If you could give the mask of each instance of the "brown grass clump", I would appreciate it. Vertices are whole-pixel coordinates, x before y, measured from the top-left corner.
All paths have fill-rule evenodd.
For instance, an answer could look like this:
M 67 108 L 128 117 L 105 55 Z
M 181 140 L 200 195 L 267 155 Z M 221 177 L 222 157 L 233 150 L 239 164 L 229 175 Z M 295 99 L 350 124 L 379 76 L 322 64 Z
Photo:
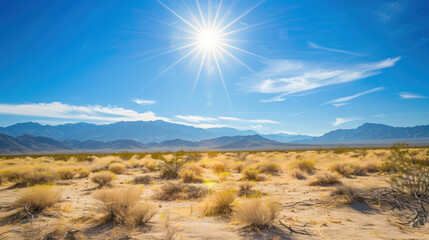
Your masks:
M 108 170 L 116 174 L 121 174 L 125 172 L 126 170 L 126 168 L 124 164 L 118 163 L 112 163 L 111 165 L 110 163 Z
M 145 225 L 157 212 L 154 207 L 147 204 L 140 204 L 142 192 L 142 188 L 131 187 L 99 190 L 94 194 L 94 198 L 99 202 L 96 205 L 96 211 L 105 215 L 105 221 L 112 221 L 116 223 L 125 225 L 129 227 L 140 226 Z
M 133 181 L 134 181 L 135 184 L 142 184 L 147 185 L 151 183 L 152 182 L 152 178 L 148 175 L 144 175 L 142 176 L 135 176 Z
M 308 174 L 314 174 L 314 173 L 316 169 L 315 164 L 313 161 L 301 159 L 299 160 L 295 160 L 293 164 L 292 165 L 293 168 L 296 168 L 307 173 Z
M 338 184 L 341 184 L 341 180 L 340 182 L 339 179 L 338 175 L 330 173 L 331 172 L 325 172 L 317 175 L 314 178 L 309 184 L 311 186 L 330 186 Z
M 72 179 L 77 173 L 77 172 L 75 168 L 66 167 L 58 170 L 58 175 L 60 179 L 65 180 Z
M 211 164 L 210 167 L 211 168 L 212 168 L 215 173 L 220 173 L 225 171 L 225 164 L 222 162 L 215 162 Z
M 270 226 L 275 219 L 279 214 L 282 208 L 280 204 L 269 200 L 255 199 L 247 199 L 233 207 L 233 218 L 241 222 L 241 223 L 259 228 L 265 228 Z
M 16 176 L 14 177 L 18 177 L 15 180 L 17 184 L 21 185 L 25 185 L 32 186 L 40 184 L 47 184 L 53 182 L 57 177 L 57 173 L 51 169 L 47 168 L 34 168 L 34 169 L 27 171 L 18 172 Z
M 281 172 L 281 169 L 280 165 L 277 164 L 272 162 L 265 162 L 258 165 L 257 168 L 261 173 L 272 174 L 272 175 L 276 175 Z
M 167 183 L 163 185 L 162 184 L 160 191 L 156 191 L 158 192 L 153 196 L 153 198 L 158 200 L 169 201 L 179 199 L 185 200 L 188 199 L 198 198 L 202 197 L 206 195 L 208 191 L 207 188 L 203 187 L 199 187 L 185 184 Z
M 35 186 L 23 191 L 17 201 L 18 205 L 25 206 L 27 205 L 27 209 L 32 213 L 38 213 L 45 209 L 45 208 L 50 207 L 56 203 L 60 200 L 61 194 L 59 191 L 54 190 L 51 186 L 39 185 L 40 186 Z
M 203 178 L 199 176 L 192 170 L 185 170 L 185 171 L 181 173 L 181 175 L 183 183 L 201 183 L 203 182 Z
M 261 175 L 260 175 L 258 170 L 250 169 L 251 168 L 247 168 L 242 171 L 243 178 L 244 180 L 255 181 L 264 181 L 265 179 L 266 178 Z
M 181 158 L 175 157 L 173 157 L 173 158 L 169 160 L 166 159 L 158 165 L 161 171 L 161 176 L 159 177 L 166 179 L 175 179 L 179 177 L 179 173 L 181 169 L 184 165 L 185 164 L 185 160 Z
M 303 180 L 307 179 L 307 177 L 304 172 L 298 169 L 296 169 L 292 171 L 291 174 L 292 177 L 299 180 Z
M 111 182 L 116 178 L 116 175 L 115 174 L 108 171 L 103 171 L 96 173 L 92 174 L 90 178 L 93 182 L 98 184 L 100 188 L 101 187 L 106 186 L 111 186 Z
M 203 173 L 204 171 L 205 170 L 196 163 L 193 162 L 185 164 L 183 168 L 181 169 L 185 171 L 187 170 L 192 171 L 198 176 L 201 176 Z
M 239 185 L 239 187 L 238 196 L 246 198 L 254 198 L 261 197 L 262 193 L 259 191 L 253 190 L 252 188 L 257 184 L 250 182 L 245 182 Z
M 227 214 L 231 213 L 232 209 L 231 210 L 231 205 L 234 201 L 236 197 L 235 192 L 231 190 L 222 190 L 224 191 L 215 192 L 208 194 L 203 201 L 201 206 L 202 214 L 203 216 L 207 216 L 223 214 Z
M 88 169 L 83 168 L 79 168 L 77 171 L 78 175 L 78 178 L 85 178 L 89 176 L 90 172 Z
M 244 163 L 240 161 L 236 161 L 232 166 L 232 169 L 236 171 L 238 173 L 239 173 L 243 170 L 244 166 Z
M 327 202 L 329 204 L 335 205 L 348 204 L 352 204 L 352 203 L 360 201 L 362 199 L 358 192 L 358 190 L 349 186 L 343 185 L 339 186 L 338 186 L 331 192 Z
M 335 172 L 345 177 L 346 177 L 350 178 L 354 172 L 354 169 L 349 165 L 351 164 L 343 163 L 337 163 L 331 166 L 331 171 Z

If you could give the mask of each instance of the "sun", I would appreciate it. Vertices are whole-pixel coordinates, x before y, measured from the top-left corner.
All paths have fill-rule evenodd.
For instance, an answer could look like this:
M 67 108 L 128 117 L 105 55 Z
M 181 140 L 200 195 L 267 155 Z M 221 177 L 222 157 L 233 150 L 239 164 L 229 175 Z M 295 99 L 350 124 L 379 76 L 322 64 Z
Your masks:
M 208 29 L 201 32 L 198 37 L 198 44 L 201 49 L 206 50 L 218 49 L 222 42 L 222 40 L 219 33 L 212 29 Z
M 167 24 L 177 29 L 189 36 L 181 38 L 189 40 L 186 44 L 177 47 L 162 53 L 159 55 L 185 50 L 189 50 L 183 56 L 163 70 L 158 76 L 162 75 L 170 69 L 192 55 L 194 56 L 192 62 L 199 58 L 201 61 L 199 65 L 191 95 L 191 98 L 200 77 L 201 71 L 204 66 L 208 69 L 216 68 L 232 110 L 232 106 L 223 75 L 220 60 L 226 61 L 224 56 L 227 56 L 253 72 L 256 72 L 233 54 L 234 51 L 243 53 L 266 60 L 266 58 L 240 48 L 232 44 L 232 42 L 239 42 L 239 39 L 230 39 L 231 35 L 264 23 L 262 21 L 252 25 L 243 24 L 239 21 L 266 0 L 261 1 L 231 21 L 227 21 L 228 10 L 222 15 L 221 11 L 222 7 L 222 0 L 219 0 L 217 5 L 213 7 L 209 3 L 207 9 L 202 9 L 200 5 L 199 0 L 195 0 L 196 6 L 196 11 L 191 11 L 189 6 L 185 6 L 188 13 L 187 15 L 181 15 L 170 7 L 165 4 L 160 0 L 156 1 L 174 15 L 185 25 L 183 26 L 178 26 L 174 24 Z

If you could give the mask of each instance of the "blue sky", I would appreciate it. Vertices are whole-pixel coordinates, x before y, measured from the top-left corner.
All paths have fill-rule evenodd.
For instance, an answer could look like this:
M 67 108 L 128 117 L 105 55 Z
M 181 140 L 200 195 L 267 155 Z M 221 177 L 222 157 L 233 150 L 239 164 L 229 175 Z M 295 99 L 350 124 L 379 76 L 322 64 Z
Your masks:
M 148 120 L 162 120 L 202 127 L 227 126 L 243 129 L 253 129 L 262 133 L 285 132 L 318 135 L 339 128 L 354 128 L 365 122 L 382 123 L 395 126 L 409 126 L 429 124 L 429 43 L 429 1 L 287 1 L 281 0 L 251 1 L 247 0 L 223 1 L 218 11 L 216 43 L 209 46 L 197 31 L 211 32 L 208 19 L 213 23 L 220 1 L 175 1 L 171 0 L 149 1 L 25 1 L 17 0 L 0 2 L 0 126 L 7 126 L 18 122 L 35 121 L 46 124 L 59 124 L 71 122 L 89 122 L 101 124 L 119 121 Z M 203 52 L 208 49 L 212 54 L 203 58 Z

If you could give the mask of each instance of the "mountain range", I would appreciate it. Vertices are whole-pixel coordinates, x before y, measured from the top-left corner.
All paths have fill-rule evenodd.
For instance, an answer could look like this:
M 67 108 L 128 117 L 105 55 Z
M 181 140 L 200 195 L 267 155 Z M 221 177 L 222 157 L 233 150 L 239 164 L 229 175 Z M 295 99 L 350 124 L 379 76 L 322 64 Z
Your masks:
M 396 127 L 380 124 L 366 123 L 355 129 L 341 129 L 329 132 L 319 137 L 312 137 L 304 135 L 277 134 L 259 135 L 254 131 L 242 131 L 231 128 L 213 128 L 205 129 L 158 121 L 146 122 L 139 121 L 135 122 L 120 122 L 112 124 L 100 125 L 82 123 L 53 126 L 34 123 L 20 123 L 8 127 L 0 128 L 0 154 L 14 154 L 44 152 L 95 151 L 129 151 L 189 149 L 198 150 L 216 149 L 220 150 L 233 149 L 278 149 L 305 148 L 337 144 L 385 144 L 399 141 L 414 142 L 427 145 L 429 141 L 429 125 L 410 127 Z

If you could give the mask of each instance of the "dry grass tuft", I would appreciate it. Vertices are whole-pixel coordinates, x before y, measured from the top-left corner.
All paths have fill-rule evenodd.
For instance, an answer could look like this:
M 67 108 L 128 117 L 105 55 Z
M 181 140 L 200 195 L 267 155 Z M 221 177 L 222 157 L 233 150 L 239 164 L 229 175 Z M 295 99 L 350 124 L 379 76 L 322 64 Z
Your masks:
M 337 163 L 331 166 L 331 171 L 335 172 L 345 177 L 350 178 L 354 172 L 354 170 L 351 166 L 350 164 L 344 163 Z
M 275 175 L 276 175 L 281 172 L 281 168 L 280 165 L 277 164 L 272 162 L 263 162 L 257 166 L 257 169 L 262 173 L 270 174 Z
M 224 163 L 222 162 L 215 162 L 211 164 L 210 163 L 210 168 L 213 169 L 214 172 L 216 173 L 220 173 L 225 171 L 225 167 L 226 168 Z
M 72 179 L 77 173 L 76 169 L 74 168 L 69 167 L 65 167 L 58 170 L 58 175 L 60 179 L 65 180 Z
M 304 180 L 308 178 L 307 177 L 306 174 L 302 171 L 298 169 L 294 169 L 291 173 L 291 176 L 296 179 L 300 180 Z
M 359 201 L 362 199 L 358 192 L 359 192 L 358 189 L 353 188 L 349 186 L 343 185 L 339 186 L 337 186 L 330 194 L 329 199 L 328 197 L 327 203 L 332 205 L 351 204 Z
M 259 228 L 265 228 L 271 226 L 272 223 L 279 214 L 282 208 L 281 204 L 269 200 L 255 199 L 247 199 L 233 207 L 233 218 L 247 225 L 253 226 Z
M 292 165 L 292 168 L 298 169 L 307 173 L 308 174 L 314 174 L 314 173 L 316 170 L 315 164 L 313 161 L 302 159 L 296 159 Z
M 201 209 L 202 213 L 203 216 L 207 216 L 223 214 L 227 214 L 231 213 L 232 209 L 231 210 L 231 205 L 234 201 L 236 197 L 235 192 L 231 190 L 222 190 L 224 191 L 215 192 L 208 194 L 203 201 L 201 205 Z
M 181 173 L 181 175 L 183 183 L 202 183 L 204 181 L 202 177 L 198 176 L 193 170 L 185 170 L 185 171 Z
M 152 183 L 152 177 L 148 175 L 145 175 L 141 176 L 135 176 L 133 181 L 134 181 L 135 184 L 142 184 L 147 185 Z
M 154 207 L 147 204 L 140 204 L 142 192 L 142 188 L 130 187 L 124 188 L 100 190 L 94 193 L 94 198 L 99 201 L 96 206 L 96 210 L 97 212 L 105 215 L 105 221 L 112 221 L 115 223 L 122 224 L 129 227 L 140 226 L 144 225 L 157 213 Z
M 242 171 L 243 178 L 244 180 L 253 181 L 264 181 L 265 179 L 265 177 L 261 175 L 260 175 L 258 170 L 250 169 L 251 168 L 247 168 Z
M 78 174 L 78 178 L 85 178 L 89 176 L 90 172 L 88 169 L 82 168 L 80 168 L 77 170 Z
M 328 172 L 323 172 L 325 173 L 321 173 L 315 176 L 313 180 L 309 182 L 309 185 L 312 186 L 330 186 L 338 184 L 341 184 L 341 182 L 339 179 L 338 175 Z
M 118 163 L 112 163 L 111 165 L 110 163 L 108 170 L 116 174 L 121 174 L 125 172 L 126 170 L 126 168 L 124 164 Z
M 185 164 L 183 168 L 182 169 L 183 171 L 190 170 L 188 171 L 192 171 L 196 174 L 194 175 L 201 176 L 205 170 L 196 163 L 194 162 L 192 162 L 190 163 Z
M 94 173 L 92 174 L 90 178 L 93 182 L 98 184 L 100 188 L 101 187 L 106 186 L 111 186 L 111 182 L 116 178 L 116 175 L 115 174 L 108 171 L 100 171 L 102 172 Z
M 250 182 L 243 182 L 245 183 L 241 183 L 239 186 L 238 196 L 246 198 L 255 198 L 263 196 L 261 195 L 263 194 L 259 191 L 253 190 L 252 188 L 257 184 Z
M 59 201 L 61 196 L 60 192 L 55 190 L 50 186 L 42 185 L 38 185 L 40 186 L 35 186 L 23 191 L 17 201 L 18 204 L 24 207 L 27 204 L 28 210 L 32 213 L 38 213 L 44 210 L 45 208 L 50 207 Z
M 182 200 L 198 198 L 202 197 L 206 195 L 208 191 L 206 187 L 200 187 L 184 184 L 171 183 L 167 183 L 163 185 L 162 184 L 160 191 L 156 191 L 158 192 L 152 197 L 155 199 L 159 200 L 168 201 L 180 199 Z

